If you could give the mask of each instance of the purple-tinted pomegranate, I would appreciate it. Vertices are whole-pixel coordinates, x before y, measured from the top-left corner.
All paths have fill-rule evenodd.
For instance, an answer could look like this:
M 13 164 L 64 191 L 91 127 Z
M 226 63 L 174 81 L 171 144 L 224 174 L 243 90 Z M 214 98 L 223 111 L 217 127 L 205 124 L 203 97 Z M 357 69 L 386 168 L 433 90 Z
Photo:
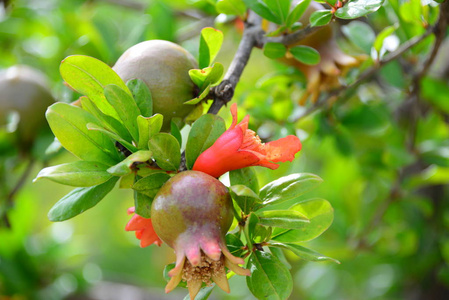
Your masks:
M 159 191 L 155 197 L 152 205 L 151 218 L 154 229 L 160 239 L 174 249 L 177 258 L 175 268 L 168 273 L 171 278 L 165 289 L 167 293 L 174 289 L 182 279 L 187 281 L 190 296 L 193 300 L 201 287 L 202 283 L 210 284 L 212 279 L 224 291 L 229 292 L 229 287 L 226 276 L 225 266 L 239 275 L 250 275 L 250 271 L 237 266 L 244 263 L 244 259 L 233 256 L 226 247 L 225 235 L 232 223 L 233 218 L 232 201 L 227 188 L 219 181 L 211 176 L 199 171 L 185 171 L 171 178 Z

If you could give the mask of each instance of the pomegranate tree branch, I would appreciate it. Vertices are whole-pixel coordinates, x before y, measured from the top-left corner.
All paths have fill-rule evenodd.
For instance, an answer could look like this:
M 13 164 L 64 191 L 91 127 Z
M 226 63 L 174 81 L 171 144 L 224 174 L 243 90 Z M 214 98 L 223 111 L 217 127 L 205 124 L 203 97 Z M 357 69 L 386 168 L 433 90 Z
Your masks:
M 231 100 L 234 94 L 235 88 L 248 62 L 253 48 L 260 46 L 259 42 L 262 38 L 264 32 L 261 27 L 261 17 L 250 11 L 248 18 L 245 24 L 244 32 L 236 53 L 227 72 L 226 73 L 222 82 L 211 91 L 213 102 L 209 109 L 208 113 L 216 114 L 221 108 L 223 106 Z

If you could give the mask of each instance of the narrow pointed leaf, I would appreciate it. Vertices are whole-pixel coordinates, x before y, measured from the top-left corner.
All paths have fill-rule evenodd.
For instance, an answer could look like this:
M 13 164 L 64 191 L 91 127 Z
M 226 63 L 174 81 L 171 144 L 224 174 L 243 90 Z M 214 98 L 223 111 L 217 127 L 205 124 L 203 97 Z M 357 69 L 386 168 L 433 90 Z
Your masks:
M 151 92 L 145 82 L 139 79 L 130 79 L 126 84 L 131 92 L 134 99 L 139 109 L 142 116 L 145 117 L 151 117 L 153 114 L 153 102 Z
M 48 214 L 49 219 L 54 222 L 67 220 L 81 213 L 94 206 L 102 200 L 114 187 L 119 178 L 117 177 L 113 177 L 104 183 L 91 187 L 76 188 L 57 202 L 51 209 Z
M 286 21 L 286 25 L 287 27 L 291 27 L 294 23 L 298 22 L 301 17 L 304 13 L 308 7 L 311 1 L 312 0 L 303 0 L 299 2 L 298 3 L 289 14 Z
M 116 85 L 107 85 L 104 89 L 104 93 L 107 100 L 114 108 L 123 124 L 131 135 L 134 141 L 138 142 L 138 138 L 137 117 L 141 114 L 138 107 L 132 96 L 125 92 L 123 89 Z
M 310 261 L 318 262 L 325 261 L 331 261 L 340 264 L 340 262 L 339 261 L 332 258 L 326 256 L 315 251 L 299 245 L 292 243 L 270 243 L 269 247 L 276 247 L 289 250 L 291 251 L 299 257 L 305 260 Z
M 86 187 L 98 185 L 108 180 L 113 176 L 106 171 L 108 166 L 98 162 L 84 161 L 77 161 L 75 162 L 67 163 L 59 165 L 48 167 L 41 170 L 34 180 L 35 181 L 42 178 L 45 178 L 61 184 L 79 187 Z

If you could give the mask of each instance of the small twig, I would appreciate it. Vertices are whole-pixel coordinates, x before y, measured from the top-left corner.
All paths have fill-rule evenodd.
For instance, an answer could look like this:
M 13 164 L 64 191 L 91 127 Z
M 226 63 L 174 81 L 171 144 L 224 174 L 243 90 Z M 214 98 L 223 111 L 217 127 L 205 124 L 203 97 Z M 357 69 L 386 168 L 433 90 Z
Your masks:
M 324 26 L 318 26 L 312 27 L 308 24 L 306 27 L 300 30 L 298 30 L 290 34 L 285 35 L 276 37 L 264 37 L 263 42 L 264 43 L 270 42 L 281 43 L 287 46 L 289 46 L 295 44 L 301 40 L 305 38 L 311 34 L 322 28 Z
M 244 32 L 236 53 L 226 74 L 225 75 L 223 80 L 212 92 L 214 100 L 208 112 L 214 114 L 218 113 L 222 106 L 229 102 L 233 97 L 235 88 L 248 62 L 253 48 L 257 46 L 257 41 L 260 41 L 263 34 L 264 33 L 260 26 L 261 18 L 253 12 L 250 12 L 246 23 Z

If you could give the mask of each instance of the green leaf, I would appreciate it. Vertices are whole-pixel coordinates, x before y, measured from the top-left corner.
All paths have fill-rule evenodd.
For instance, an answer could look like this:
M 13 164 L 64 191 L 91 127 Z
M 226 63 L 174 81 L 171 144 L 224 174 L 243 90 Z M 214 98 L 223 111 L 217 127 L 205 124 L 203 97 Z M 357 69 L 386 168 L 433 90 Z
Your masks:
M 229 15 L 233 15 L 244 16 L 246 12 L 246 7 L 242 0 L 219 0 L 216 4 L 216 9 L 218 13 L 228 14 Z
M 257 224 L 259 223 L 259 219 L 255 213 L 250 213 L 246 221 L 246 223 L 244 228 L 244 232 L 249 249 L 250 250 L 252 250 L 253 245 L 254 241 L 254 236 L 256 229 Z
M 159 190 L 165 183 L 166 181 L 170 179 L 170 177 L 167 173 L 163 172 L 159 172 L 161 173 L 154 173 L 149 175 L 149 176 L 142 178 L 135 182 L 132 188 L 137 191 L 151 198 L 151 199 L 155 197 L 156 194 Z
M 59 165 L 48 167 L 41 170 L 33 181 L 34 182 L 41 178 L 45 178 L 61 184 L 79 187 L 87 187 L 97 185 L 107 181 L 113 176 L 106 171 L 108 166 L 98 162 L 86 161 L 77 161 L 75 162 L 67 163 Z
M 385 28 L 379 33 L 374 42 L 374 47 L 377 52 L 381 52 L 380 51 L 383 45 L 385 38 L 386 38 L 392 34 L 396 29 L 396 26 L 393 25 Z
M 244 244 L 238 236 L 234 234 L 227 234 L 226 237 L 226 242 L 228 249 L 232 255 L 233 255 L 240 258 L 243 253 Z
M 200 89 L 202 91 L 209 85 L 213 85 L 219 82 L 224 72 L 224 66 L 220 63 L 214 63 L 212 66 L 201 69 L 193 69 L 189 70 L 189 75 L 192 80 Z
M 208 85 L 201 93 L 198 97 L 192 99 L 185 102 L 183 103 L 186 105 L 195 105 L 202 101 L 208 95 L 211 87 L 211 85 Z
M 133 138 L 133 140 L 137 142 L 139 137 L 137 125 L 137 118 L 140 114 L 140 111 L 137 105 L 132 96 L 127 93 L 122 89 L 119 86 L 111 84 L 113 85 L 107 85 L 104 89 L 104 93 L 107 100 L 115 109 L 120 119 L 129 132 Z
M 286 26 L 290 28 L 297 22 L 298 22 L 301 17 L 304 13 L 308 7 L 311 1 L 312 0 L 303 0 L 296 4 L 296 5 L 293 9 L 289 14 L 286 21 Z
M 123 139 L 117 134 L 105 128 L 93 123 L 88 123 L 86 126 L 89 130 L 93 131 L 97 131 L 103 133 L 108 136 L 120 143 L 132 152 L 138 151 L 137 150 L 137 148 L 127 141 Z
M 328 24 L 331 20 L 333 16 L 330 10 L 319 10 L 312 13 L 309 20 L 310 24 L 310 26 L 314 27 L 319 26 L 323 26 Z
M 365 53 L 370 54 L 375 38 L 375 34 L 373 30 L 369 25 L 364 22 L 359 21 L 355 20 L 344 26 L 342 26 L 342 32 L 348 37 L 350 41 L 364 51 Z
M 175 137 L 179 144 L 180 145 L 182 145 L 182 136 L 180 130 L 176 124 L 172 119 L 171 124 L 171 134 Z
M 114 187 L 119 178 L 117 177 L 113 177 L 104 183 L 91 187 L 76 188 L 57 202 L 51 209 L 48 214 L 49 220 L 53 222 L 62 221 L 69 219 L 81 213 L 94 206 L 102 200 Z
M 102 112 L 118 119 L 118 116 L 114 109 L 106 100 L 103 93 L 104 87 L 110 84 L 114 84 L 118 86 L 131 96 L 131 94 L 125 84 L 121 79 L 108 65 L 101 61 L 92 57 L 81 55 L 73 55 L 66 58 L 61 62 L 60 69 L 61 76 L 68 85 L 78 92 L 89 97 Z
M 269 7 L 261 0 L 243 0 L 247 7 L 263 18 L 267 20 L 277 24 L 282 25 L 283 22 L 280 17 L 273 13 Z
M 241 169 L 233 170 L 229 172 L 229 176 L 231 185 L 244 185 L 250 188 L 254 193 L 258 194 L 259 192 L 259 185 L 256 173 L 253 167 L 248 167 Z
M 177 171 L 179 167 L 181 159 L 180 146 L 178 142 L 175 137 L 167 133 L 158 133 L 152 137 L 149 141 L 148 147 L 153 153 L 153 157 L 156 161 L 159 167 L 160 167 L 164 170 L 171 171 Z
M 264 45 L 263 52 L 265 56 L 272 59 L 276 59 L 284 57 L 286 53 L 287 49 L 283 44 L 279 43 L 271 42 L 269 42 Z
M 134 191 L 134 201 L 135 213 L 145 218 L 151 218 L 151 210 L 152 202 L 153 198 L 151 198 L 144 194 L 137 191 Z
M 190 132 L 188 138 L 185 152 L 186 154 L 186 165 L 188 169 L 192 169 L 195 162 L 199 155 L 211 146 L 223 133 L 226 129 L 225 123 L 222 118 L 211 114 L 207 114 L 202 116 L 193 124 Z
M 148 143 L 151 138 L 155 135 L 160 132 L 163 124 L 163 116 L 160 114 L 156 114 L 151 117 L 147 117 L 139 116 L 137 118 L 137 122 L 139 134 L 139 148 L 142 149 L 148 148 Z
M 309 224 L 305 222 L 297 225 L 300 225 L 298 229 L 285 229 L 275 228 L 273 232 L 272 239 L 281 242 L 302 242 L 311 240 L 317 237 L 327 230 L 332 223 L 333 219 L 333 208 L 327 200 L 321 199 L 311 199 L 293 206 L 288 209 L 291 211 L 296 211 L 300 213 L 310 220 Z
M 110 173 L 111 174 L 117 176 L 121 176 L 129 174 L 133 169 L 133 164 L 136 163 L 145 162 L 149 160 L 152 156 L 152 152 L 147 150 L 141 150 L 132 154 L 119 163 L 111 167 L 106 171 Z
M 315 65 L 319 63 L 320 61 L 320 55 L 318 51 L 313 48 L 306 46 L 300 45 L 302 46 L 296 46 L 289 49 L 290 53 L 294 56 L 294 58 L 303 63 L 309 65 Z
M 199 67 L 202 69 L 211 65 L 219 51 L 221 47 L 223 40 L 223 34 L 222 32 L 211 27 L 207 27 L 201 30 L 201 34 L 199 50 Z
M 283 300 L 288 298 L 292 292 L 293 286 L 292 278 L 290 273 L 286 266 L 277 258 L 270 253 L 266 252 L 255 251 L 250 256 L 247 267 L 251 272 L 251 276 L 247 277 L 246 279 L 248 287 L 254 296 L 258 299 Z
M 271 0 L 267 1 L 264 1 L 267 6 L 271 11 L 273 13 L 278 16 L 278 17 L 281 22 L 281 24 L 285 24 L 289 12 L 291 0 Z
M 269 183 L 262 188 L 259 195 L 262 200 L 264 205 L 276 204 L 292 199 L 296 198 L 314 188 L 322 182 L 322 179 L 316 175 L 308 173 L 296 173 L 278 179 Z
M 342 19 L 354 19 L 359 18 L 373 12 L 377 11 L 383 4 L 384 0 L 352 0 L 344 5 L 343 7 L 338 9 L 335 13 L 335 16 Z
M 107 165 L 114 165 L 119 159 L 117 151 L 114 144 L 110 138 L 99 132 L 87 130 L 86 124 L 96 121 L 95 117 L 78 107 L 63 103 L 56 103 L 47 108 L 46 117 L 48 122 L 54 134 L 63 147 L 81 159 L 89 161 L 95 161 L 103 163 Z
M 271 211 L 264 211 L 256 213 L 258 215 L 260 224 L 267 226 L 270 226 L 283 228 L 294 229 L 301 228 L 304 223 L 310 223 L 309 219 L 305 215 L 298 211 L 284 210 L 275 210 Z
M 101 111 L 98 108 L 88 97 L 83 96 L 80 99 L 83 109 L 89 112 L 97 118 L 103 128 L 110 132 L 112 132 L 116 135 L 120 137 L 120 139 L 128 142 L 132 142 L 132 137 L 122 123 L 113 117 L 105 114 Z M 119 139 L 113 138 L 117 140 Z
M 231 192 L 232 197 L 236 202 L 244 213 L 247 214 L 254 210 L 254 207 L 261 203 L 262 202 L 259 198 L 259 196 L 255 193 L 248 187 L 244 185 L 234 185 L 229 188 Z
M 130 79 L 126 84 L 131 92 L 134 99 L 143 117 L 151 117 L 153 114 L 153 102 L 151 92 L 145 82 L 139 79 Z
M 299 257 L 304 260 L 317 262 L 328 261 L 334 262 L 340 265 L 339 261 L 321 254 L 315 251 L 293 243 L 270 243 L 269 247 L 276 247 L 289 250 L 291 251 Z

